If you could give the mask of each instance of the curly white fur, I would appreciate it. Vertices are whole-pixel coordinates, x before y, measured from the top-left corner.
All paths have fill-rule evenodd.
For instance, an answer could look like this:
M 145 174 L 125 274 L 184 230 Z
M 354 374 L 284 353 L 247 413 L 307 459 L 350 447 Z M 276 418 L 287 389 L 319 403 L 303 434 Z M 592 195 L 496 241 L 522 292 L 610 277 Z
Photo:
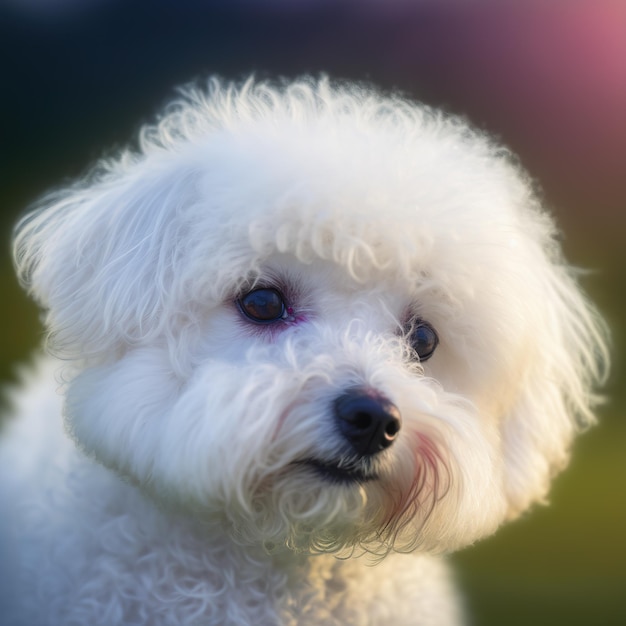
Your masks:
M 277 86 L 249 81 L 238 87 L 211 80 L 206 89 L 188 89 L 140 139 L 140 149 L 103 162 L 77 185 L 48 195 L 16 228 L 15 261 L 22 283 L 44 309 L 50 349 L 66 363 L 55 393 L 57 362 L 44 357 L 14 398 L 15 414 L 0 445 L 4 584 L 1 610 L 10 624 L 94 625 L 459 624 L 462 620 L 443 562 L 433 554 L 456 550 L 487 535 L 546 495 L 551 477 L 566 464 L 570 442 L 578 429 L 592 422 L 593 386 L 603 378 L 607 359 L 602 325 L 560 255 L 551 220 L 541 208 L 526 177 L 504 150 L 456 118 L 360 87 L 308 80 Z M 333 415 L 333 401 L 349 389 L 366 389 L 394 403 L 403 422 L 394 444 L 375 454 L 350 453 Z M 278 289 L 288 304 L 288 314 L 271 324 L 257 324 L 244 315 L 236 301 L 253 288 Z M 407 323 L 425 319 L 438 332 L 439 344 L 431 360 L 420 362 L 407 342 Z M 335 480 L 314 468 L 327 464 L 349 480 Z

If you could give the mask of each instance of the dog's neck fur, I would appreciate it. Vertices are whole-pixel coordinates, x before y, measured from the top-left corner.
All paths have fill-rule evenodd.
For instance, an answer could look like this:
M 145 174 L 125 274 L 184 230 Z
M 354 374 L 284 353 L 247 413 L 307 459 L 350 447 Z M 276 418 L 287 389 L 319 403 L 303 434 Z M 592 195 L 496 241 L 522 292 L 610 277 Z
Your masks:
M 339 559 L 332 555 L 311 556 L 284 550 L 269 555 L 262 547 L 237 545 L 219 521 L 198 521 L 159 506 L 139 490 L 76 451 L 69 476 L 89 478 L 78 482 L 79 488 L 64 495 L 73 502 L 63 502 L 58 517 L 34 520 L 30 531 L 38 553 L 50 554 L 49 561 L 33 563 L 35 569 L 48 568 L 47 580 L 54 581 L 36 604 L 46 615 L 62 616 L 62 621 L 99 624 L 108 610 L 109 623 L 160 623 L 163 615 L 175 616 L 180 624 L 214 625 L 235 624 L 282 625 L 333 624 L 457 624 L 457 607 L 450 601 L 445 564 L 429 556 L 391 555 L 375 567 L 370 567 L 367 558 Z M 385 596 L 401 594 L 415 599 L 412 603 L 390 604 Z M 95 545 L 91 559 L 73 559 L 67 550 L 82 552 Z M 54 549 L 53 542 L 60 536 L 72 538 L 65 550 Z M 97 605 L 90 602 L 96 585 L 103 602 Z M 141 607 L 154 607 L 158 614 L 147 616 Z M 60 605 L 56 598 L 67 598 L 69 593 L 73 602 Z

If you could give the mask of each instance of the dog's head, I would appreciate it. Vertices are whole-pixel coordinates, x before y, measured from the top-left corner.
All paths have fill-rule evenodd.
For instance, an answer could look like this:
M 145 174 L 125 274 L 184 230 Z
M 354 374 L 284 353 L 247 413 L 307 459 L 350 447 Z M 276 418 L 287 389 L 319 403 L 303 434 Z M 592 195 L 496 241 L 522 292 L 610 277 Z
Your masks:
M 357 87 L 330 86 L 325 80 L 301 82 L 278 88 L 250 82 L 237 89 L 212 81 L 206 91 L 190 91 L 141 135 L 141 149 L 103 164 L 75 187 L 52 194 L 18 226 L 15 244 L 16 263 L 23 282 L 46 310 L 52 348 L 77 365 L 67 393 L 66 418 L 70 432 L 84 450 L 158 497 L 165 497 L 197 515 L 223 516 L 240 542 L 263 541 L 308 550 L 335 550 L 360 544 L 370 550 L 453 549 L 478 539 L 545 496 L 550 479 L 565 463 L 575 430 L 591 421 L 592 385 L 602 376 L 605 357 L 601 326 L 561 258 L 551 222 L 537 202 L 528 181 L 503 150 L 456 119 Z

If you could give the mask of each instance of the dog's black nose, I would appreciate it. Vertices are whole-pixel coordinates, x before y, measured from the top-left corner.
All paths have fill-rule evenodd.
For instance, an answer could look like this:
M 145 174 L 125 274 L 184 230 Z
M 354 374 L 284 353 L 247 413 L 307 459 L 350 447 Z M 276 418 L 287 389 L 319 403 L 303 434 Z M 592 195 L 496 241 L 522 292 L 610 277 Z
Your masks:
M 348 391 L 337 398 L 334 404 L 335 415 L 340 431 L 356 452 L 361 455 L 373 455 L 390 446 L 396 437 L 401 427 L 401 418 L 400 413 L 396 406 L 385 398 L 381 396 L 374 395 L 361 388 L 356 388 Z

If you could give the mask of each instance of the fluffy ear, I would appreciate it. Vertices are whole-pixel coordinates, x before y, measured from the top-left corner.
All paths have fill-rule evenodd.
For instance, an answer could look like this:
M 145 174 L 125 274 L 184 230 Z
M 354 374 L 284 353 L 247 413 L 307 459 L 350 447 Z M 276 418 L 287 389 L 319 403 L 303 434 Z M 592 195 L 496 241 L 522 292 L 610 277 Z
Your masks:
M 62 358 L 97 358 L 120 349 L 122 343 L 136 342 L 158 333 L 167 316 L 163 314 L 179 255 L 176 239 L 181 237 L 175 218 L 177 208 L 187 201 L 194 186 L 189 176 L 176 171 L 165 159 L 136 163 L 129 157 L 83 181 L 80 185 L 56 192 L 44 198 L 36 209 L 22 219 L 16 228 L 14 243 L 14 259 L 21 283 L 46 312 L 45 322 L 49 330 L 51 347 Z
M 552 477 L 568 463 L 570 445 L 575 433 L 594 422 L 592 410 L 598 399 L 593 392 L 594 387 L 605 380 L 608 368 L 608 352 L 605 341 L 606 329 L 596 311 L 581 293 L 571 272 L 560 263 L 548 263 L 536 270 L 539 293 L 533 321 L 531 359 L 525 378 L 521 382 L 520 396 L 513 409 L 504 421 L 502 436 L 510 517 L 515 517 L 532 503 L 544 500 Z

